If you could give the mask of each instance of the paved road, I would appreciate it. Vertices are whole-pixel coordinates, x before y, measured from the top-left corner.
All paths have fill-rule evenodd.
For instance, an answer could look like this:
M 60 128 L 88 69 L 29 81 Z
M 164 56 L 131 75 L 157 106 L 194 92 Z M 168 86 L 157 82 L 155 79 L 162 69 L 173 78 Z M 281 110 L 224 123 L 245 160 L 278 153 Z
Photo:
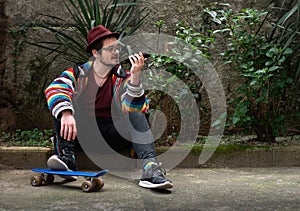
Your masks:
M 29 184 L 29 180 L 34 173 L 28 170 L 0 170 L 0 210 L 300 210 L 300 168 L 263 168 L 255 169 L 251 168 L 247 169 L 243 169 L 174 169 L 169 172 L 168 177 L 174 182 L 174 188 L 170 191 L 159 192 L 141 188 L 137 186 L 138 180 L 120 178 L 110 174 L 104 176 L 105 185 L 103 189 L 98 192 L 86 193 L 82 192 L 80 188 L 82 180 L 70 183 L 66 183 L 61 179 L 56 179 L 55 184 L 49 186 L 33 187 Z

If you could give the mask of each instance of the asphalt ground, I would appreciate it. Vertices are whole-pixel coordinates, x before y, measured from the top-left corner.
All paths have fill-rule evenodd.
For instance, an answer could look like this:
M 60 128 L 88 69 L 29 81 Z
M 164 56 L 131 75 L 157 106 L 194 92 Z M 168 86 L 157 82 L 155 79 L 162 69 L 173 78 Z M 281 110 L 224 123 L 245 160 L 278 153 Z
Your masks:
M 96 192 L 86 193 L 81 190 L 81 184 L 84 180 L 83 177 L 74 182 L 67 182 L 63 179 L 58 177 L 55 178 L 54 184 L 46 186 L 34 187 L 30 185 L 30 177 L 37 174 L 29 170 L 0 170 L 0 210 L 300 210 L 300 168 L 296 167 L 294 168 L 240 168 L 236 169 L 220 168 L 213 169 L 209 168 L 192 169 L 184 168 L 185 169 L 177 168 L 169 171 L 167 175 L 174 183 L 174 187 L 169 191 L 156 191 L 142 188 L 138 186 L 138 179 L 127 179 L 118 177 L 111 174 L 107 174 L 102 177 L 105 183 L 104 188 Z

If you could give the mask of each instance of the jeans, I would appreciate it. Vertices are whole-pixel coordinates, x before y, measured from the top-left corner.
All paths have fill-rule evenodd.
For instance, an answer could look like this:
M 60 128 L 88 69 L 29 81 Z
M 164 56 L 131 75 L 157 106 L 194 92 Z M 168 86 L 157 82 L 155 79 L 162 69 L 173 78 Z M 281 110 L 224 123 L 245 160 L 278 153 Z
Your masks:
M 140 112 L 131 112 L 131 113 L 114 121 L 111 119 L 106 119 L 96 118 L 97 125 L 105 140 L 110 147 L 116 151 L 119 151 L 133 147 L 133 148 L 139 159 L 142 159 L 144 164 L 150 161 L 156 161 L 156 156 L 153 136 L 145 114 Z M 61 125 L 60 121 L 54 118 L 54 124 L 57 138 L 58 142 L 55 147 L 57 155 L 63 148 L 68 148 L 74 152 L 80 148 L 78 140 L 70 141 L 65 140 L 64 138 L 60 136 L 60 129 Z

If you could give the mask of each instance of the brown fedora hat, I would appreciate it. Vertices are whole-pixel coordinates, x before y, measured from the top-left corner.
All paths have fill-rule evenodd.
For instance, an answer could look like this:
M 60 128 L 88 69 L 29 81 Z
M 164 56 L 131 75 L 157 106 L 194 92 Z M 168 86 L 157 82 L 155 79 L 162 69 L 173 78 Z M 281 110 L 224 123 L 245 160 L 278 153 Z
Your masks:
M 91 48 L 94 42 L 100 39 L 102 39 L 109 36 L 116 36 L 114 37 L 118 38 L 120 34 L 117 32 L 112 32 L 106 28 L 102 25 L 99 25 L 91 29 L 88 33 L 87 40 L 88 38 L 88 45 L 86 49 L 86 51 L 90 53 L 92 49 Z

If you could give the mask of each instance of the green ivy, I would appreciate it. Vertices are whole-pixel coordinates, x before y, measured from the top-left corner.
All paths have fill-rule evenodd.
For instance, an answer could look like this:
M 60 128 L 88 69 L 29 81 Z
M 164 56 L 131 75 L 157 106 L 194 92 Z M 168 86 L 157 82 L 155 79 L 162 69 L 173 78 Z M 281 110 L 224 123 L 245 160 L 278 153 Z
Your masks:
M 289 86 L 293 83 L 293 79 L 288 75 L 285 67 L 287 62 L 287 58 L 291 56 L 294 51 L 285 43 L 276 42 L 276 39 L 269 39 L 268 34 L 269 29 L 267 22 L 268 12 L 259 10 L 252 8 L 246 8 L 236 14 L 231 9 L 218 11 L 218 16 L 215 15 L 211 18 L 215 18 L 219 17 L 220 29 L 214 31 L 214 33 L 221 33 L 227 39 L 227 47 L 222 54 L 224 58 L 225 64 L 229 64 L 235 71 L 239 72 L 243 84 L 237 89 L 238 97 L 231 102 L 234 106 L 235 110 L 231 118 L 233 124 L 241 126 L 247 131 L 255 130 L 259 140 L 271 142 L 275 141 L 275 137 L 285 132 L 285 116 L 283 106 L 285 94 Z
M 0 139 L 0 145 L 9 146 L 35 146 L 46 147 L 51 146 L 52 142 L 50 140 L 51 135 L 53 134 L 53 130 L 40 130 L 36 128 L 32 130 L 23 130 L 17 129 L 15 132 L 11 133 L 1 132 Z

